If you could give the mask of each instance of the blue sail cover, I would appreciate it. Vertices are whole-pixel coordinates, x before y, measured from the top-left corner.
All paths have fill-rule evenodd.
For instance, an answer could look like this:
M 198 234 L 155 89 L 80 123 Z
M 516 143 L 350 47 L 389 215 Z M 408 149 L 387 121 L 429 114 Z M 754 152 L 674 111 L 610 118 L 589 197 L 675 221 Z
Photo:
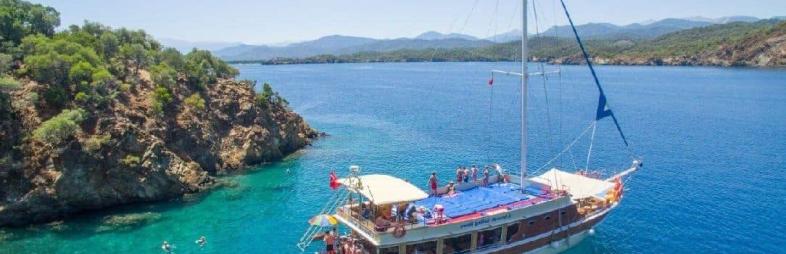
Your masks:
M 628 143 L 615 116 L 607 104 L 607 100 L 604 92 L 601 86 L 589 56 L 579 36 L 572 20 L 564 2 L 564 0 L 560 0 L 562 6 L 565 12 L 567 18 L 571 26 L 573 32 L 583 54 L 584 59 L 587 63 L 593 77 L 595 83 L 599 91 L 599 98 L 598 107 L 596 113 L 596 121 L 602 119 L 606 117 L 611 116 L 616 127 L 625 145 L 628 146 Z

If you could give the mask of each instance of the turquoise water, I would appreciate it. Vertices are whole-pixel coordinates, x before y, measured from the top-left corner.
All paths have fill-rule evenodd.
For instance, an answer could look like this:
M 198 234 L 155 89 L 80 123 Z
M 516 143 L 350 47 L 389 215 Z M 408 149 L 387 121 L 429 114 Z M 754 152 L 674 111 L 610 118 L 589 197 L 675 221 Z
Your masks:
M 403 63 L 399 64 L 341 64 L 333 65 L 239 66 L 242 78 L 270 82 L 313 126 L 331 135 L 277 164 L 256 167 L 245 174 L 223 178 L 233 186 L 169 202 L 130 206 L 72 218 L 59 225 L 39 225 L 21 229 L 4 229 L 0 234 L 0 253 L 160 253 L 159 245 L 164 239 L 176 245 L 176 253 L 298 253 L 295 245 L 310 217 L 330 194 L 326 173 L 333 168 L 344 174 L 348 165 L 359 164 L 368 173 L 391 173 L 425 187 L 428 172 L 437 171 L 441 179 L 451 179 L 454 166 L 497 162 L 510 169 L 518 168 L 518 86 L 512 77 L 496 77 L 492 98 L 487 82 L 490 69 L 516 70 L 513 63 Z M 596 229 L 596 233 L 568 253 L 662 253 L 667 252 L 784 253 L 786 172 L 786 70 L 667 67 L 628 67 L 606 66 L 597 68 L 610 101 L 631 144 L 631 151 L 645 157 L 645 167 L 628 182 L 625 201 Z M 547 83 L 549 103 L 547 108 L 541 79 L 532 79 L 530 94 L 530 171 L 539 168 L 587 126 L 594 116 L 597 95 L 585 66 L 566 66 L 561 78 L 551 77 Z M 629 165 L 629 157 L 610 120 L 599 122 L 590 165 L 606 172 Z M 149 221 L 124 227 L 112 227 L 101 223 L 105 216 L 152 212 Z M 568 168 L 585 165 L 588 140 L 582 138 L 572 152 L 555 161 Z M 201 234 L 207 237 L 208 245 L 202 250 L 193 243 Z

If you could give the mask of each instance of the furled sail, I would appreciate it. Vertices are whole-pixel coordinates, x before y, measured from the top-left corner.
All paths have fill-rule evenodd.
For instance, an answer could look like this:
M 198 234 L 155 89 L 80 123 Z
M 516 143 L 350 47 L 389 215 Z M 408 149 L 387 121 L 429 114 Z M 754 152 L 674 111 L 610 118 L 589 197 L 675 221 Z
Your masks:
M 599 99 L 598 106 L 596 114 L 596 121 L 606 117 L 611 116 L 616 127 L 625 145 L 628 146 L 628 143 L 624 134 L 616 118 L 611 110 L 608 106 L 606 97 L 604 92 L 601 86 L 591 61 L 589 55 L 582 42 L 579 36 L 572 20 L 565 4 L 564 0 L 560 0 L 561 3 L 576 39 L 582 52 L 584 58 L 590 70 L 593 77 L 595 83 L 599 91 Z

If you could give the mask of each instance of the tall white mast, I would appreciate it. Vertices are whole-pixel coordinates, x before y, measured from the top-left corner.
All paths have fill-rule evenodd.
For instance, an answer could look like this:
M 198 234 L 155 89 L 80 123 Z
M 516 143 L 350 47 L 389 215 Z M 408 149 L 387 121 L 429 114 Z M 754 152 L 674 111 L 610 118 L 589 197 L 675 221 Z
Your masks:
M 520 171 L 522 192 L 526 184 L 525 180 L 527 176 L 527 93 L 527 77 L 528 79 L 527 66 L 528 51 L 527 42 L 527 0 L 522 0 L 522 29 L 521 52 L 521 58 L 522 62 L 521 67 L 521 99 L 520 103 L 521 107 L 520 111 L 521 121 L 520 157 Z

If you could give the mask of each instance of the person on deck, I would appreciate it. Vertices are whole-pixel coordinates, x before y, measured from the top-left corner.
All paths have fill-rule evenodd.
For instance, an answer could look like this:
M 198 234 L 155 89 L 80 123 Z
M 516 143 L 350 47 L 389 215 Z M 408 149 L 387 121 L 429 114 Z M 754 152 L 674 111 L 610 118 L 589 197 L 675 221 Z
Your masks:
M 477 183 L 477 181 L 478 169 L 476 165 L 472 165 L 471 171 L 472 177 L 473 182 L 476 183 Z
M 464 183 L 468 183 L 469 181 L 470 173 L 470 169 L 468 167 L 464 167 L 463 176 L 463 181 Z
M 489 182 L 489 175 L 490 177 L 489 167 L 487 166 L 485 167 L 484 168 L 483 174 L 484 176 L 482 181 L 482 185 L 484 186 L 487 186 Z
M 450 181 L 447 187 L 447 196 L 452 196 L 456 194 L 456 190 L 454 182 Z
M 438 184 L 437 179 L 436 172 L 432 172 L 431 176 L 429 179 L 429 183 L 431 190 L 432 193 L 431 194 L 435 196 L 437 195 L 437 190 Z
M 324 241 L 326 245 L 326 253 L 329 254 L 335 254 L 334 246 L 335 242 L 335 237 L 332 232 L 333 231 L 325 231 Z
M 463 179 L 463 172 L 462 166 L 458 166 L 456 170 L 456 182 L 460 183 Z

